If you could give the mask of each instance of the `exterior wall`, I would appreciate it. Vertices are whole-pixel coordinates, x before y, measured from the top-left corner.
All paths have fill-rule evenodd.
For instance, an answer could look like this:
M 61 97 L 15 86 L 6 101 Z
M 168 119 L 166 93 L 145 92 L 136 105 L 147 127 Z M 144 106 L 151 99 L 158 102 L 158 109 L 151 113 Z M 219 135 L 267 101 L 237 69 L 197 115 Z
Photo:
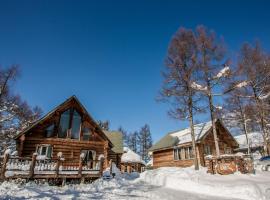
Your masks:
M 109 151 L 108 158 L 110 160 L 112 160 L 112 163 L 113 161 L 120 170 L 121 165 L 120 167 L 121 159 L 121 155 L 123 154 L 118 154 L 114 152 L 110 149 Z
M 173 147 L 168 149 L 155 151 L 153 153 L 153 168 L 164 167 L 188 167 L 193 165 L 193 159 L 183 160 L 174 160 L 173 149 Z M 196 149 L 198 157 L 199 163 L 201 166 L 205 166 L 205 161 L 204 157 L 206 156 L 204 153 L 204 148 L 206 145 L 210 146 L 212 154 L 210 155 L 216 155 L 214 139 L 212 131 L 210 133 L 206 135 L 206 137 L 201 140 L 197 145 Z M 228 134 L 226 130 L 221 126 L 218 126 L 217 135 L 218 133 L 219 142 L 220 154 L 225 154 L 225 150 L 224 152 L 225 146 L 230 147 L 233 152 L 233 149 L 237 148 L 237 145 L 230 134 Z M 177 146 L 179 147 L 183 147 L 192 146 L 191 142 L 189 143 L 184 144 Z
M 144 165 L 140 163 L 121 163 L 121 165 L 120 169 L 122 173 L 126 173 L 125 172 L 129 173 L 134 172 L 138 172 L 140 173 L 144 171 Z
M 104 142 L 92 141 L 83 141 L 67 139 L 53 138 L 44 138 L 26 137 L 24 142 L 21 156 L 24 157 L 31 157 L 34 152 L 36 152 L 37 146 L 41 144 L 48 144 L 52 146 L 52 158 L 55 159 L 57 158 L 57 153 L 61 151 L 65 159 L 69 159 L 75 161 L 79 161 L 81 152 L 81 150 L 94 150 L 96 153 L 96 159 L 98 159 L 99 155 L 102 154 L 104 155 Z

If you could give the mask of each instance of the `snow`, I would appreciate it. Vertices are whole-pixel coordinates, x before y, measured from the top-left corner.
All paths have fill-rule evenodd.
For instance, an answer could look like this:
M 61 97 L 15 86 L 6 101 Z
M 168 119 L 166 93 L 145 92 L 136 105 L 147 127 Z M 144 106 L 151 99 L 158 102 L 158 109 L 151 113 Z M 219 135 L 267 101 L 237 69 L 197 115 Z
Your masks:
M 62 158 L 63 157 L 63 153 L 62 152 L 58 152 L 57 155 L 58 158 Z
M 268 98 L 270 96 L 270 92 L 264 95 L 260 95 L 259 98 L 259 99 L 263 100 Z
M 145 162 L 141 159 L 140 155 L 139 155 L 127 147 L 124 147 L 124 152 L 121 157 L 121 162 L 126 163 L 141 163 L 145 165 Z
M 6 149 L 4 153 L 6 156 L 7 154 L 10 155 L 11 153 L 11 149 Z
M 220 70 L 220 71 L 216 76 L 215 78 L 218 78 L 225 77 L 229 74 L 230 70 L 229 66 L 225 66 L 224 68 Z
M 194 171 L 194 166 L 188 168 L 166 167 L 153 170 L 146 171 L 142 174 L 138 180 L 146 182 L 149 184 L 154 185 L 160 186 L 177 190 L 183 190 L 186 192 L 191 192 L 200 195 L 211 195 L 216 197 L 216 199 L 223 198 L 233 199 L 262 200 L 270 198 L 270 172 L 259 172 L 255 175 L 251 175 L 237 174 L 222 176 L 223 175 L 215 175 L 207 174 L 205 168 L 202 168 L 198 171 Z
M 250 132 L 249 134 L 248 132 L 248 136 L 250 143 L 250 147 L 258 147 L 263 146 L 263 137 L 261 132 Z M 239 144 L 239 148 L 242 149 L 240 148 L 245 148 L 249 147 L 247 146 L 246 135 L 244 134 L 240 134 L 242 135 L 234 136 L 234 137 Z
M 239 83 L 234 87 L 239 88 L 241 88 L 247 86 L 248 84 L 248 82 L 246 81 L 244 81 Z
M 127 174 L 120 174 L 109 180 L 98 179 L 91 184 L 87 184 L 67 185 L 63 187 L 50 186 L 46 183 L 36 183 L 32 182 L 24 183 L 18 180 L 16 181 L 4 182 L 0 184 L 0 199 L 76 199 L 99 199 L 122 200 L 130 199 L 143 200 L 164 200 L 168 199 L 173 200 L 218 200 L 233 199 L 266 200 L 270 198 L 270 172 L 261 172 L 254 175 L 248 175 L 238 174 L 223 176 L 206 174 L 206 168 L 195 172 L 193 167 L 190 168 L 163 168 L 147 171 L 141 174 L 139 178 L 137 173 Z
M 201 138 L 211 129 L 212 125 L 212 121 L 209 121 L 209 122 L 197 124 L 195 125 L 194 126 L 195 139 L 198 140 Z M 179 142 L 178 144 L 182 144 L 185 143 L 190 142 L 192 141 L 190 131 L 191 133 L 190 128 L 188 128 L 175 132 L 171 133 L 170 135 L 178 138 Z
M 45 160 L 49 158 L 45 155 L 39 155 L 35 158 L 38 160 Z
M 192 82 L 191 85 L 192 88 L 196 90 L 203 91 L 208 91 L 206 86 L 204 87 L 201 85 L 195 82 Z
M 151 158 L 146 164 L 146 166 L 153 166 L 153 158 Z

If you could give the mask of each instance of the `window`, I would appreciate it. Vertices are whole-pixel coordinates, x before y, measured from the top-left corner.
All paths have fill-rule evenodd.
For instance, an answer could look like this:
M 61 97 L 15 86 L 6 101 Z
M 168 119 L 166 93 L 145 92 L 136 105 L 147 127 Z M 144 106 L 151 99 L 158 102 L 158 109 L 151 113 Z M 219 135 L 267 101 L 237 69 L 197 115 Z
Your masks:
M 70 121 L 70 117 L 71 111 L 70 109 L 68 110 L 67 110 L 63 113 L 62 114 L 60 120 L 59 126 L 59 130 L 58 137 L 61 138 L 66 138 L 67 136 L 67 132 L 69 128 Z
M 96 154 L 96 152 L 92 150 L 83 150 L 80 152 L 84 154 L 83 161 L 86 162 L 95 160 Z
M 52 124 L 48 126 L 45 130 L 45 137 L 52 137 L 54 134 L 54 126 L 55 128 L 54 124 Z
M 82 149 L 81 154 L 84 154 L 84 157 L 82 158 L 83 160 L 83 164 L 89 166 L 87 167 L 93 168 L 94 166 L 94 161 L 96 157 L 96 152 L 92 150 L 83 150 Z
M 74 109 L 69 109 L 67 110 L 61 114 L 59 125 L 58 137 L 60 138 L 64 138 L 69 137 L 72 139 L 78 139 L 80 138 L 81 124 L 82 120 L 80 114 Z M 70 131 L 70 132 L 67 131 L 71 130 Z M 67 134 L 69 133 L 70 135 Z
M 71 139 L 79 139 L 80 135 L 81 121 L 81 117 L 77 111 L 75 110 L 74 109 L 73 115 L 72 126 L 71 135 Z
M 178 148 L 174 149 L 174 160 L 181 160 L 190 159 L 194 158 L 193 154 L 192 147 L 180 147 L 182 148 Z
M 85 141 L 89 141 L 91 136 L 91 130 L 90 129 L 85 127 L 84 129 L 83 127 L 83 140 Z
M 50 145 L 39 145 L 38 144 L 37 149 L 38 156 L 41 156 L 45 158 L 51 158 L 52 156 L 52 146 Z
M 224 153 L 227 154 L 231 154 L 232 152 L 232 151 L 230 147 L 226 147 L 224 150 Z
M 208 145 L 205 145 L 204 148 L 204 154 L 207 155 L 211 155 L 212 154 L 211 149 L 212 148 Z

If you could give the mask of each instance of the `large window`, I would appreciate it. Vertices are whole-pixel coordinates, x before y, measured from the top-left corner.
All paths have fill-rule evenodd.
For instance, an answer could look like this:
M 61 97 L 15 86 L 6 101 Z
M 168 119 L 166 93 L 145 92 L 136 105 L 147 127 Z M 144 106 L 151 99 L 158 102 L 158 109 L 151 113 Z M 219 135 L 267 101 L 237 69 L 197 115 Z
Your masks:
M 78 139 L 80 138 L 81 124 L 82 120 L 80 114 L 74 109 L 69 109 L 67 110 L 61 114 L 59 125 L 58 137 L 61 138 L 65 138 L 69 137 L 72 139 Z M 70 130 L 69 135 L 68 134 L 69 129 Z
M 54 126 L 55 128 L 54 124 L 52 124 L 48 126 L 45 130 L 45 137 L 50 137 L 54 136 Z
M 190 159 L 194 158 L 193 153 L 192 147 L 182 147 L 180 148 L 175 148 L 174 151 L 174 160 L 183 160 Z
M 71 110 L 69 109 L 67 110 L 63 113 L 62 114 L 60 120 L 59 126 L 59 130 L 58 137 L 61 138 L 66 138 L 67 136 L 67 132 L 69 128 L 70 120 Z
M 82 133 L 83 131 L 83 140 L 85 141 L 89 141 L 91 136 L 91 132 L 90 128 L 85 127 L 85 129 L 84 127 Z
M 81 123 L 81 117 L 77 111 L 75 110 L 74 109 L 73 116 L 72 124 L 71 135 L 71 139 L 79 139 L 80 135 Z

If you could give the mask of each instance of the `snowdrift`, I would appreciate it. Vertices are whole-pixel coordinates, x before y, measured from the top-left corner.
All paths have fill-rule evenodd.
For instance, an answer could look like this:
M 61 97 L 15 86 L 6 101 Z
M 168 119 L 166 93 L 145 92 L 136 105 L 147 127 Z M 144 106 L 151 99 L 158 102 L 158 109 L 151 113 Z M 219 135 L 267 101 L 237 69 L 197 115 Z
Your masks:
M 171 189 L 184 191 L 201 194 L 210 195 L 218 197 L 232 198 L 252 200 L 263 200 L 270 199 L 270 172 L 259 172 L 255 175 L 234 174 L 225 176 L 219 175 L 215 175 L 207 174 L 204 168 L 198 171 L 194 171 L 194 167 L 187 168 L 166 167 L 143 172 L 137 181 L 144 181 L 149 184 L 166 187 Z

